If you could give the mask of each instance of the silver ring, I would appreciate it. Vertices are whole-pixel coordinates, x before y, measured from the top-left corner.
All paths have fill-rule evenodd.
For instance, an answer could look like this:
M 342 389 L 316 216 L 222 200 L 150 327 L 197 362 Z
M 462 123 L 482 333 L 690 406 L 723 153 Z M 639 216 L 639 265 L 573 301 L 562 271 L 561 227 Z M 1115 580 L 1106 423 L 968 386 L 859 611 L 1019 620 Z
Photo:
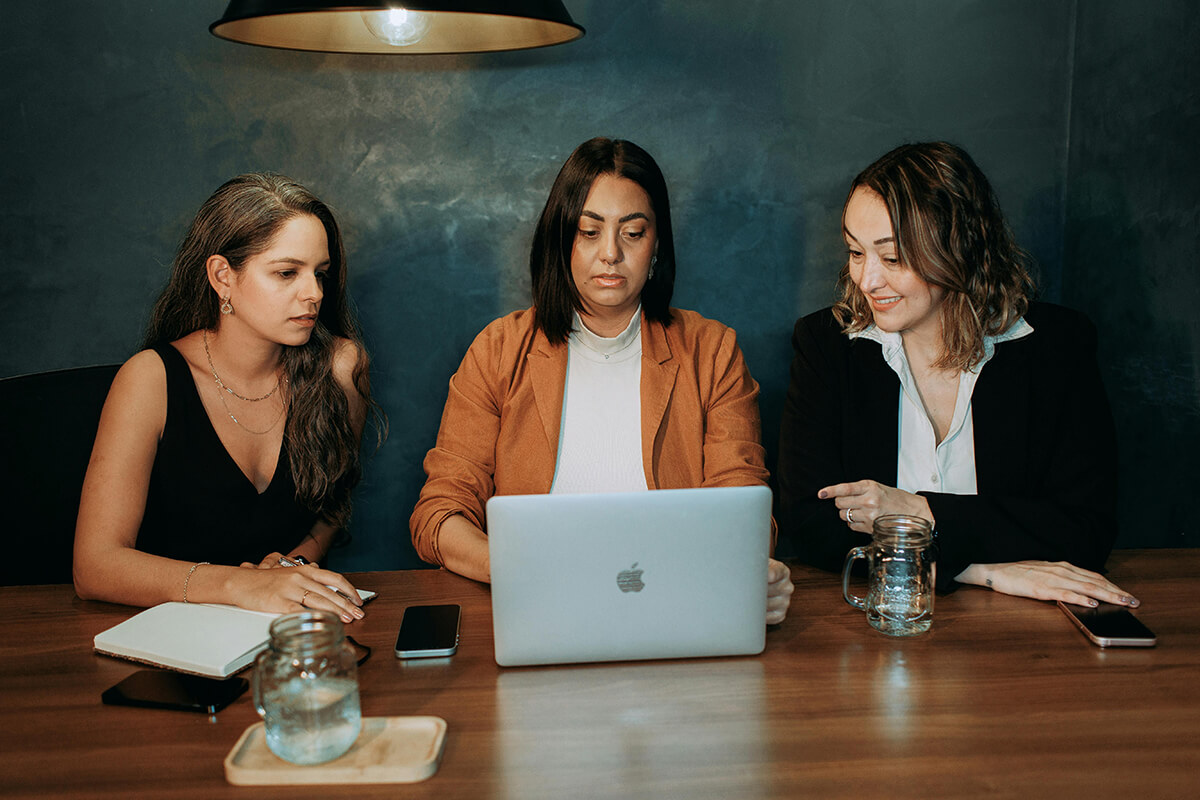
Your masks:
M 852 514 L 852 509 L 846 509 L 846 519 L 849 524 L 853 524 L 854 520 Z
M 305 591 L 300 602 L 300 605 L 305 606 L 306 600 L 307 597 L 310 592 L 310 590 L 305 590 Z

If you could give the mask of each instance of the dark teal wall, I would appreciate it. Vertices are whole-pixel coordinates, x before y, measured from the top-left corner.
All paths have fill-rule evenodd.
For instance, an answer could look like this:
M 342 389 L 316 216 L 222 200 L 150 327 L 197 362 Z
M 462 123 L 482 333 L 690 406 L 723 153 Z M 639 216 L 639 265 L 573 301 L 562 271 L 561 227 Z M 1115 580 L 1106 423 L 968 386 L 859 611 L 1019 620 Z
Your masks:
M 1070 140 L 1063 290 L 1066 301 L 1088 310 L 1100 328 L 1102 367 L 1117 423 L 1121 453 L 1121 543 L 1166 546 L 1200 546 L 1195 512 L 1200 444 L 1200 154 L 1200 18 L 1193 2 L 1177 0 L 1136 4 L 1107 0 L 1079 4 Z
M 1132 186 L 1141 174 L 1119 164 L 1157 130 L 1169 133 L 1147 186 L 1159 186 L 1194 150 L 1166 102 L 1189 101 L 1194 124 L 1196 55 L 1173 36 L 1189 15 L 1182 1 L 1139 20 L 1136 37 L 1092 3 L 995 0 L 896 3 L 891 0 L 745 0 L 741 2 L 567 0 L 588 35 L 572 45 L 524 53 L 414 59 L 293 53 L 245 47 L 214 39 L 206 30 L 224 2 L 74 2 L 6 6 L 6 29 L 23 31 L 0 50 L 0 249 L 8 282 L 0 301 L 0 375 L 124 359 L 132 352 L 179 238 L 198 205 L 226 178 L 246 170 L 280 170 L 308 184 L 341 213 L 350 255 L 351 285 L 374 357 L 374 382 L 393 434 L 369 465 L 354 519 L 354 543 L 335 558 L 345 570 L 413 565 L 405 524 L 422 479 L 420 461 L 434 437 L 449 377 L 475 333 L 492 318 L 528 303 L 527 252 L 532 226 L 559 166 L 576 144 L 597 134 L 633 139 L 657 156 L 671 184 L 681 266 L 676 302 L 737 327 L 752 370 L 763 387 L 764 434 L 773 459 L 794 317 L 828 304 L 841 249 L 837 217 L 851 176 L 900 141 L 944 137 L 968 147 L 992 178 L 1021 241 L 1042 261 L 1044 293 L 1114 324 L 1102 333 L 1107 355 L 1173 389 L 1172 428 L 1151 424 L 1155 394 L 1113 388 L 1119 417 L 1143 446 L 1125 452 L 1126 475 L 1152 474 L 1153 450 L 1197 431 L 1196 334 L 1149 238 L 1156 219 L 1196 217 L 1196 192 L 1182 187 L 1153 196 Z M 1078 234 L 1090 219 L 1120 219 L 1121 207 L 1083 205 L 1069 194 L 1098 164 L 1114 165 L 1111 180 L 1133 192 L 1120 258 L 1088 251 L 1089 266 L 1137 306 L 1123 315 L 1119 299 L 1080 279 Z M 1154 274 L 1180 314 L 1158 337 Z M 1141 501 L 1126 505 L 1125 544 L 1142 542 Z M 1117 137 L 1089 140 L 1075 132 L 1089 112 Z M 1176 83 L 1175 95 L 1140 90 L 1152 82 Z M 1082 82 L 1112 82 L 1114 71 L 1125 94 Z M 1131 261 L 1152 261 L 1158 272 L 1130 269 Z M 1160 512 L 1179 499 L 1160 498 Z

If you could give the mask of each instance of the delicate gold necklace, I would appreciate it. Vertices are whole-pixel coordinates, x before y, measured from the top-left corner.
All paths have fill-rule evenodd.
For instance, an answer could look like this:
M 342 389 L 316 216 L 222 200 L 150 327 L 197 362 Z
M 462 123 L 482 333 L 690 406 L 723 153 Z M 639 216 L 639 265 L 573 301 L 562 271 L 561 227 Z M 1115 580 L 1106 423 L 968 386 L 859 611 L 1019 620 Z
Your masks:
M 577 334 L 572 340 L 587 349 L 601 356 L 607 361 L 613 356 L 621 353 L 628 349 L 640 341 L 640 329 L 627 343 L 614 350 L 607 352 L 601 350 L 591 345 L 586 338 L 587 334 L 579 331 L 572 331 Z M 604 340 L 607 337 L 599 337 L 598 334 L 593 334 Z
M 246 397 L 238 393 L 226 385 L 219 376 L 216 370 L 210 353 L 207 335 L 207 330 L 205 329 L 202 334 L 204 347 L 210 370 L 217 386 L 225 392 L 241 400 L 249 402 L 258 402 L 270 398 L 279 388 L 282 381 L 278 379 L 274 388 L 267 393 L 257 398 L 252 398 Z M 224 397 L 222 401 L 224 404 Z
M 266 429 L 260 430 L 251 429 L 239 421 L 235 415 L 230 410 L 222 393 L 218 391 L 218 396 L 226 413 L 233 422 L 249 433 L 257 435 L 263 435 L 269 433 L 276 425 L 283 414 L 284 410 L 284 405 L 282 402 L 278 413 L 271 423 Z

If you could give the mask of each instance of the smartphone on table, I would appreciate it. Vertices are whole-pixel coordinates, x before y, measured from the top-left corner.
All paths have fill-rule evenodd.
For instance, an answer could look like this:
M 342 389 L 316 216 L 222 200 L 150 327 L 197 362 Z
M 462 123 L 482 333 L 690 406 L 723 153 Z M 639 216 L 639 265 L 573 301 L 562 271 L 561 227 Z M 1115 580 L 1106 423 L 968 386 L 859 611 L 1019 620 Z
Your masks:
M 246 679 L 234 676 L 224 679 L 211 678 L 165 670 L 144 669 L 135 672 L 101 694 L 103 704 L 181 710 L 213 714 L 230 704 L 249 687 Z
M 1153 647 L 1156 643 L 1156 635 L 1135 617 L 1127 608 L 1115 604 L 1101 603 L 1095 607 L 1087 607 L 1058 601 L 1058 606 L 1089 640 L 1101 647 L 1129 646 L 1134 647 Z
M 409 606 L 404 610 L 395 647 L 395 657 L 405 659 L 451 656 L 457 651 L 460 617 L 460 606 L 455 604 Z

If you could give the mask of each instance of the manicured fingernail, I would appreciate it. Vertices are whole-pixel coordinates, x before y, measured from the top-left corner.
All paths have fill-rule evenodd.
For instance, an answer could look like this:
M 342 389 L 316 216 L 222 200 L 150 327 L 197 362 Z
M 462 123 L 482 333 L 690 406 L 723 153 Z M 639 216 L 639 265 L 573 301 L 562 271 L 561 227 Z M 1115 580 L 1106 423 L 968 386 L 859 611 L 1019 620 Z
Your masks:
M 1088 605 L 1092 607 L 1096 607 L 1098 605 L 1098 601 L 1089 598 L 1088 603 Z
M 823 490 L 818 493 L 819 500 L 820 499 L 826 499 L 827 497 L 827 493 Z
M 1136 607 L 1140 605 L 1140 601 L 1136 598 L 1131 597 L 1127 598 L 1129 605 Z

